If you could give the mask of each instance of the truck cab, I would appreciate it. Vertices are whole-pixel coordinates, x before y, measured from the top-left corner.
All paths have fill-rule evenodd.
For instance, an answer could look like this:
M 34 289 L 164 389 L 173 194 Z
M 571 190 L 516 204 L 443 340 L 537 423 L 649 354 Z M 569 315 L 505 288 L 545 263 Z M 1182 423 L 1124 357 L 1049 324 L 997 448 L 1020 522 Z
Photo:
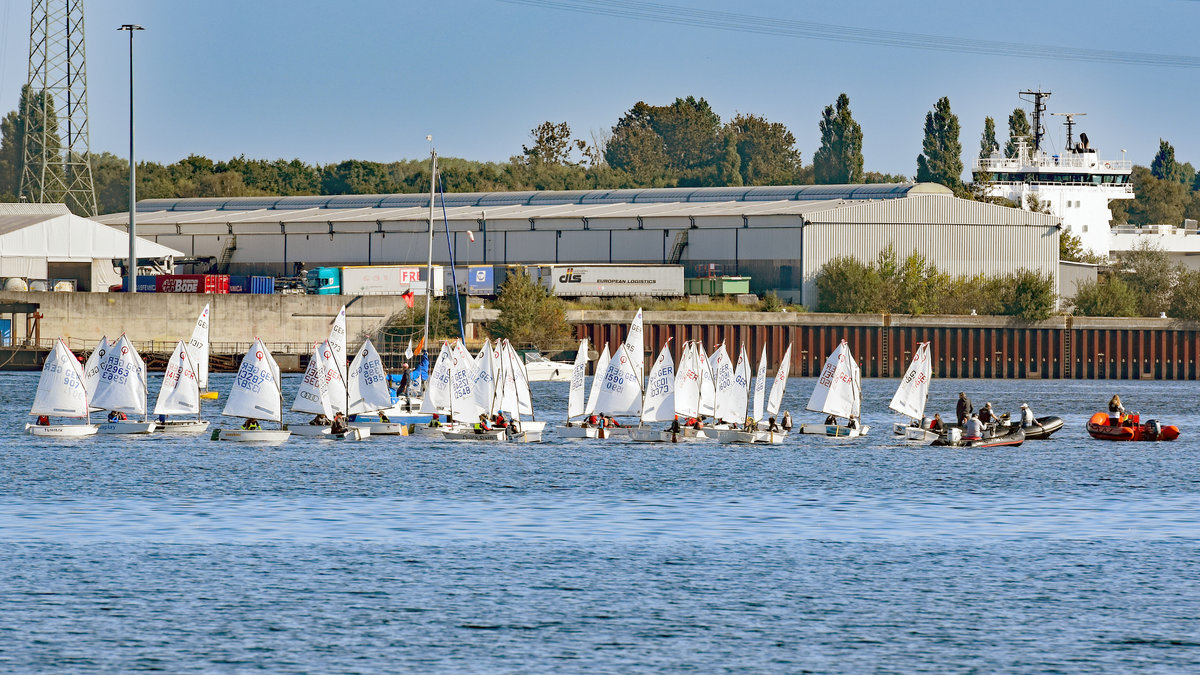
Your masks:
M 305 282 L 307 293 L 311 294 L 332 295 L 341 295 L 341 269 L 334 267 L 319 267 L 308 271 Z

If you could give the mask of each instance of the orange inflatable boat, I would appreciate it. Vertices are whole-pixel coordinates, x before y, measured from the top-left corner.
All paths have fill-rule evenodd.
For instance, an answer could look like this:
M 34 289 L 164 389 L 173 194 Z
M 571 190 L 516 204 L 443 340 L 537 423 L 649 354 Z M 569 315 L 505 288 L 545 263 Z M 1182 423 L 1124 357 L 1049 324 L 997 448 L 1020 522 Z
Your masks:
M 1156 420 L 1149 420 L 1145 423 L 1140 423 L 1139 415 L 1134 414 L 1125 416 L 1121 423 L 1114 425 L 1114 419 L 1104 412 L 1098 412 L 1092 416 L 1086 426 L 1088 433 L 1094 438 L 1102 440 L 1121 441 L 1164 441 L 1175 440 L 1179 435 L 1179 428 L 1173 425 L 1162 425 Z

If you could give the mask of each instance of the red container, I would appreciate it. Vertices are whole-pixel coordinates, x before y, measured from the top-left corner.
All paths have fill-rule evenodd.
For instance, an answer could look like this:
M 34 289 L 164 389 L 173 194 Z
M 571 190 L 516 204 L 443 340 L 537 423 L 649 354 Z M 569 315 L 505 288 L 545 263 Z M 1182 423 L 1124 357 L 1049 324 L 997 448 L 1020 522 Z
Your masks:
M 156 278 L 156 292 L 163 293 L 206 293 L 227 294 L 229 290 L 229 275 L 203 275 L 195 274 L 193 275 L 161 275 Z

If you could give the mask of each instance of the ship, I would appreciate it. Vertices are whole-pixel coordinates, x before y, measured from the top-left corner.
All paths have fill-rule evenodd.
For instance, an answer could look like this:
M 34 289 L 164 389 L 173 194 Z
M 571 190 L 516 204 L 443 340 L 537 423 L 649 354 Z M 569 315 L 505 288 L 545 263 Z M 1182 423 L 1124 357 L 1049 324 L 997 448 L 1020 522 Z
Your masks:
M 1074 136 L 1076 118 L 1087 113 L 1052 113 L 1063 117 L 1066 128 L 1066 145 L 1061 151 L 1046 151 L 1042 146 L 1047 99 L 1051 92 L 1023 91 L 1021 99 L 1032 103 L 1031 138 L 1015 138 L 1015 157 L 1008 157 L 997 148 L 989 157 L 975 159 L 973 171 L 986 196 L 1006 199 L 1025 209 L 1038 208 L 1062 219 L 1064 229 L 1079 239 L 1083 248 L 1098 256 L 1109 257 L 1112 240 L 1112 214 L 1109 204 L 1114 199 L 1133 199 L 1132 162 L 1124 159 L 1104 158 L 1090 143 L 1086 133 L 1080 133 L 1077 141 Z

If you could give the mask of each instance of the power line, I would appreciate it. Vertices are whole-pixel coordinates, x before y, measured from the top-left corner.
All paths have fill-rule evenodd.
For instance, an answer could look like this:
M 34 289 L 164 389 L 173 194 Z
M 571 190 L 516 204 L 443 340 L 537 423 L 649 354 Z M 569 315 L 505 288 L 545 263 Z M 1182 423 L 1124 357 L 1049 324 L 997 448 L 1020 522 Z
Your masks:
M 708 10 L 636 0 L 499 0 L 505 3 L 591 15 L 621 18 L 650 23 L 662 23 L 762 35 L 979 55 L 1159 67 L 1200 68 L 1200 57 L 1125 51 L 1088 49 L 963 38 L 907 32 L 881 30 L 793 20 L 784 18 Z

